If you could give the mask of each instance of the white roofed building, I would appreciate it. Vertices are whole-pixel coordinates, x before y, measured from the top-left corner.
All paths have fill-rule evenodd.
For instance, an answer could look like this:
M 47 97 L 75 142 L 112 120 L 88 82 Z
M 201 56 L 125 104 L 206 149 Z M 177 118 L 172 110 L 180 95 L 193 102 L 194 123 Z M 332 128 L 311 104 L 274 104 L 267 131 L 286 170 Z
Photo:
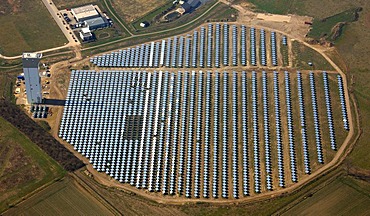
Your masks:
M 85 27 L 84 29 L 83 27 L 79 33 L 79 37 L 80 35 L 81 40 L 85 42 L 90 41 L 93 39 L 93 36 L 89 28 L 90 27 Z
M 94 5 L 90 4 L 91 5 L 88 5 L 76 8 L 71 9 L 71 11 L 73 15 L 76 19 L 78 22 L 82 22 L 88 19 L 90 19 L 100 17 L 100 15 L 96 8 L 95 9 Z

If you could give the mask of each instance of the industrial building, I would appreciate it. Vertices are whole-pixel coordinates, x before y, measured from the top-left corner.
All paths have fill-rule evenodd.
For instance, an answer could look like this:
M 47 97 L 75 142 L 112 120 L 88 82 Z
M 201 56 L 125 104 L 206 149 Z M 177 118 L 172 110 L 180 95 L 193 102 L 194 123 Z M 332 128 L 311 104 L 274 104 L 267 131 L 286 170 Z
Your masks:
M 84 6 L 83 6 L 76 8 L 71 9 L 71 11 L 74 17 L 77 21 L 78 22 L 82 22 L 89 19 L 100 17 L 100 15 L 98 11 L 96 9 L 92 4 Z
M 109 26 L 109 22 L 104 18 L 102 17 L 99 17 L 95 18 L 90 18 L 84 21 L 84 26 L 86 26 L 92 31 L 98 29 L 105 28 Z
M 82 40 L 83 41 L 85 42 L 90 41 L 93 39 L 93 36 L 89 28 L 90 27 L 85 27 L 84 29 L 83 27 L 79 33 L 80 37 Z
M 42 96 L 41 79 L 39 75 L 39 62 L 43 54 L 39 53 L 23 53 L 22 57 L 23 69 L 26 87 L 27 97 L 27 101 L 29 104 L 40 103 L 42 102 Z
M 105 13 L 101 14 L 98 6 L 90 4 L 91 5 L 87 5 L 76 8 L 71 9 L 71 11 L 73 15 L 77 22 L 76 27 L 76 28 L 83 27 L 78 33 L 82 41 L 85 42 L 94 40 L 94 36 L 92 32 L 98 29 L 108 28 L 111 24 L 112 26 L 112 21 L 107 17 Z
M 181 2 L 180 5 L 181 3 L 181 8 L 183 9 L 184 13 L 190 12 L 190 11 L 194 10 L 201 5 L 201 1 L 199 0 L 189 0 L 185 2 Z

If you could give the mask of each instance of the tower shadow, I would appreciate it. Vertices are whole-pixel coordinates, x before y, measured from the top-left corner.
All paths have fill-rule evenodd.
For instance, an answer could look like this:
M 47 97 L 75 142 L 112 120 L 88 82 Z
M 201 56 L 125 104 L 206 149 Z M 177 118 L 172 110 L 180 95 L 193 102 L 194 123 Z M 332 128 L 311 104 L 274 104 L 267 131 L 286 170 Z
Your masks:
M 66 100 L 54 99 L 43 99 L 42 104 L 47 105 L 62 106 L 64 106 L 66 102 Z

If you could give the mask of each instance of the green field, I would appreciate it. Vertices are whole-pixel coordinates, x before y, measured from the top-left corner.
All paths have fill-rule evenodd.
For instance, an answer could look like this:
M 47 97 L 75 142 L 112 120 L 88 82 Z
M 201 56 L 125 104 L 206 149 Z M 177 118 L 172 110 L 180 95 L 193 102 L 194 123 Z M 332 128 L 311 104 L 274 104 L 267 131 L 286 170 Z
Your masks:
M 270 13 L 281 14 L 285 14 L 292 13 L 295 9 L 302 8 L 303 4 L 301 1 L 293 0 L 292 1 L 288 0 L 249 0 L 248 2 L 253 4 L 256 7 L 257 11 L 265 11 Z M 244 0 L 237 0 L 236 3 L 245 2 Z
M 140 23 L 145 21 L 150 22 L 154 19 L 153 18 L 160 14 L 168 8 L 170 8 L 172 6 L 172 2 L 167 2 L 161 6 L 156 8 L 143 16 L 139 17 L 139 18 L 132 22 L 132 24 L 136 29 L 140 29 L 143 27 L 140 27 Z
M 15 102 L 15 98 L 13 92 L 14 91 L 13 87 L 15 83 L 15 79 L 17 75 L 14 73 L 0 73 L 0 83 L 2 83 L 2 85 L 0 87 L 0 97 Z
M 200 19 L 202 23 L 208 20 L 216 20 L 218 21 L 227 19 L 232 11 L 229 6 L 218 2 L 214 0 L 210 0 L 204 5 L 198 8 L 194 11 L 192 13 L 188 13 L 173 21 L 168 23 L 153 23 L 149 26 L 145 28 L 138 27 L 140 19 L 134 22 L 133 24 L 136 29 L 135 34 L 139 34 L 154 33 L 160 31 L 167 31 L 173 28 L 176 28 L 180 26 L 188 24 L 194 21 L 198 17 L 202 16 L 204 18 Z M 154 17 L 156 13 L 158 13 L 161 11 L 154 11 L 153 14 L 148 14 L 147 17 Z M 173 31 L 174 35 L 180 29 L 177 29 Z M 192 25 L 194 29 L 198 25 L 193 25 Z M 207 10 L 212 7 L 214 8 L 209 11 Z M 164 9 L 165 7 L 161 8 Z
M 53 0 L 54 3 L 57 7 L 60 10 L 68 8 L 70 9 L 71 8 L 81 6 L 88 4 L 93 4 L 99 1 L 95 0 L 77 0 L 79 1 L 73 0 Z
M 314 21 L 312 27 L 312 29 L 308 35 L 315 39 L 319 39 L 323 36 L 327 36 L 329 39 L 332 35 L 331 30 L 337 23 L 342 22 L 350 22 L 354 21 L 356 17 L 355 14 L 356 7 L 360 7 L 362 4 L 358 1 L 339 1 L 331 0 L 325 1 L 325 7 L 322 7 L 322 2 L 318 0 L 305 0 L 307 1 L 295 0 L 251 0 L 247 2 L 252 3 L 257 11 L 273 13 L 280 14 L 293 14 L 304 15 L 314 17 Z M 244 0 L 239 0 L 236 2 L 244 2 Z
M 361 6 L 358 4 L 361 4 L 359 0 L 351 1 L 348 0 L 344 1 L 329 0 L 325 1 L 325 7 L 323 7 L 322 1 L 318 0 L 304 0 L 306 1 L 298 0 L 249 0 L 248 2 L 254 5 L 255 9 L 258 11 L 280 14 L 292 14 L 305 15 L 320 19 L 339 13 L 354 7 Z M 247 2 L 245 0 L 236 0 L 235 3 Z
M 111 4 L 116 12 L 117 12 L 118 16 L 128 23 L 130 23 L 139 18 L 151 13 L 152 11 L 156 11 L 157 9 L 162 7 L 162 5 L 168 5 L 168 4 L 172 5 L 172 1 L 168 0 L 153 0 L 148 3 L 147 1 L 143 0 L 106 0 L 110 4 Z
M 86 191 L 69 177 L 57 182 L 38 193 L 33 197 L 25 201 L 15 208 L 11 209 L 3 215 L 28 215 L 32 216 L 41 215 L 112 215 L 109 210 L 105 208 L 102 204 L 93 197 Z
M 19 55 L 26 51 L 37 51 L 64 45 L 64 43 L 69 42 L 67 40 L 41 1 L 35 0 L 30 0 L 26 1 L 4 1 L 0 7 L 0 10 L 5 13 L 0 15 L 0 20 L 2 31 L 0 31 L 0 53 L 7 56 Z
M 65 172 L 60 166 L 13 126 L 2 118 L 0 118 L 0 195 L 0 212 L 1 212 L 19 202 L 21 198 L 40 187 L 64 176 Z
M 329 17 L 322 19 L 314 19 L 311 31 L 309 32 L 308 36 L 317 39 L 319 39 L 323 37 L 326 38 L 331 41 L 337 40 L 340 36 L 344 26 L 343 25 L 342 29 L 338 29 L 338 36 L 334 34 L 333 29 L 337 24 L 342 23 L 354 22 L 357 18 L 357 8 L 347 10 Z
M 370 204 L 370 183 L 365 182 L 348 177 L 340 177 L 319 191 L 298 204 L 283 214 L 284 215 L 370 215 L 370 210 L 369 208 Z

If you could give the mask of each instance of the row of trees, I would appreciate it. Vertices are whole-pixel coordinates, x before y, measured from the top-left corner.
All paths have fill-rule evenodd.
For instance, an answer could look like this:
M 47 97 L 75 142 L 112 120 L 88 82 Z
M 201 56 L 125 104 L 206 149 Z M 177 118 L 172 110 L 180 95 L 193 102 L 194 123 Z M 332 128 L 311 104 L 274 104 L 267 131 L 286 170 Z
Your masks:
M 30 118 L 16 105 L 4 99 L 0 99 L 0 116 L 5 119 L 17 128 L 29 138 L 33 142 L 36 144 L 51 157 L 55 160 L 66 170 L 72 172 L 86 165 L 81 161 L 68 150 L 46 131 L 39 125 Z

